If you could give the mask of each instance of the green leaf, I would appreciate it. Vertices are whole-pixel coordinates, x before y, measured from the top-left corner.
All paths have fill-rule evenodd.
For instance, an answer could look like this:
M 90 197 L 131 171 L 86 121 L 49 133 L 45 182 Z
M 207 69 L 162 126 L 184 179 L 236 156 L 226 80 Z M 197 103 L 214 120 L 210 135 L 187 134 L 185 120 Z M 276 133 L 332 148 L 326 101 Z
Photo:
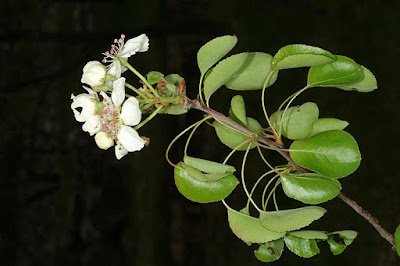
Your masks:
M 228 81 L 231 77 L 234 74 L 238 71 L 245 61 L 247 57 L 247 53 L 241 53 L 239 54 L 233 55 L 223 60 L 216 65 L 213 70 L 204 82 L 204 93 L 206 97 L 207 103 L 214 92 Z
M 351 59 L 347 57 L 343 56 L 337 56 L 335 61 L 324 65 L 311 67 L 308 74 L 308 81 L 307 85 L 310 87 L 321 86 L 336 86 L 349 84 L 354 82 L 358 80 L 360 76 L 360 67 Z
M 395 238 L 396 244 L 397 245 L 396 248 L 398 254 L 400 257 L 400 225 L 399 225 L 396 230 L 395 234 Z
M 335 179 L 317 175 L 307 174 L 292 175 L 290 174 L 283 174 L 281 178 L 283 190 L 288 197 L 295 199 L 307 204 L 319 204 L 327 201 L 332 199 L 338 195 L 341 189 L 341 184 Z
M 167 94 L 167 96 L 170 96 L 177 95 L 179 90 L 179 85 L 183 78 L 177 74 L 171 74 L 167 76 L 166 75 L 165 79 L 167 83 L 166 85 L 167 89 L 173 94 Z
M 254 52 L 249 54 L 242 66 L 228 81 L 225 85 L 230 89 L 235 90 L 241 91 L 246 90 L 257 90 L 262 89 L 265 81 L 271 70 L 272 62 L 272 56 L 266 53 Z M 274 72 L 267 87 L 271 86 L 276 80 L 278 72 Z
M 217 181 L 213 182 L 207 182 L 201 181 L 197 179 L 188 173 L 183 167 L 182 163 L 178 163 L 178 164 L 174 171 L 175 183 L 180 193 L 187 198 L 192 201 L 202 203 L 206 203 L 219 201 L 223 199 L 229 195 L 239 183 L 235 176 L 231 175 L 225 177 Z
M 185 155 L 184 157 L 184 161 L 186 164 L 198 169 L 199 170 L 203 172 L 215 174 L 232 174 L 236 171 L 235 167 L 228 165 L 215 162 L 203 159 L 192 157 Z
M 338 231 L 330 233 L 330 235 L 336 234 L 340 236 L 339 237 L 343 239 L 346 245 L 350 245 L 354 240 L 357 237 L 358 233 L 356 231 L 352 230 L 341 230 L 343 231 Z
M 259 219 L 253 217 L 239 212 L 227 206 L 228 217 L 229 225 L 234 234 L 240 239 L 246 242 L 257 243 L 264 243 L 278 239 L 283 237 L 284 233 L 273 232 L 268 230 L 262 226 Z
M 350 230 L 342 230 L 344 231 L 340 231 L 329 233 L 328 235 L 328 239 L 327 241 L 330 246 L 331 251 L 334 255 L 338 255 L 342 253 L 346 248 L 349 245 L 353 242 L 356 237 L 358 233 L 356 231 Z M 343 242 L 339 243 L 334 239 L 334 235 L 338 235 L 338 237 L 342 238 Z
M 316 239 L 327 240 L 328 238 L 327 234 L 326 233 L 321 231 L 308 230 L 304 230 L 300 231 L 296 231 L 287 233 L 293 236 L 305 239 Z
M 197 60 L 200 71 L 202 75 L 211 67 L 216 63 L 224 56 L 231 51 L 238 41 L 236 36 L 225 35 L 225 36 L 218 37 L 208 42 L 202 46 L 199 50 L 197 54 Z
M 347 121 L 341 120 L 334 118 L 320 118 L 314 123 L 313 128 L 311 134 L 308 136 L 312 136 L 322 132 L 333 130 L 342 130 L 346 128 L 349 124 Z
M 288 234 L 286 234 L 284 238 L 285 243 L 289 250 L 295 254 L 301 257 L 306 258 L 310 258 L 320 253 L 320 251 L 318 247 L 317 242 L 315 239 L 305 239 Z
M 305 138 L 310 135 L 313 129 L 314 123 L 318 120 L 319 112 L 318 106 L 314 103 L 308 102 L 300 106 L 292 107 L 288 108 L 285 113 L 284 110 L 273 113 L 270 118 L 271 123 L 273 127 L 278 131 L 282 124 L 282 135 L 292 140 Z M 283 121 L 282 119 L 283 113 L 284 114 Z
M 341 178 L 349 175 L 355 171 L 360 164 L 361 156 L 357 143 L 353 137 L 347 132 L 337 130 L 333 130 L 320 133 L 306 139 L 294 141 L 290 147 L 290 155 L 295 163 L 307 169 L 320 173 L 326 177 Z
M 267 229 L 276 232 L 284 232 L 296 230 L 300 229 L 307 226 L 316 220 L 321 218 L 327 211 L 323 208 L 315 206 L 308 206 L 301 208 L 277 211 L 268 211 L 260 212 L 260 217 L 262 225 Z
M 157 71 L 152 71 L 147 74 L 147 80 L 151 85 L 155 84 L 159 81 L 164 77 L 164 74 L 161 73 Z
M 307 67 L 321 65 L 329 63 L 335 60 L 335 56 L 329 52 L 320 48 L 301 44 L 295 44 L 291 45 L 288 45 L 278 50 L 274 57 L 272 62 L 273 70 L 289 69 L 290 68 Z
M 179 115 L 184 114 L 188 112 L 188 109 L 186 109 L 182 108 L 182 105 L 178 104 L 172 104 L 165 107 L 159 111 L 159 114 Z
M 339 254 L 343 253 L 347 246 L 338 243 L 334 240 L 333 235 L 329 235 L 327 241 L 330 247 L 330 249 L 333 255 L 341 255 Z
M 284 243 L 283 238 L 268 242 L 262 245 L 260 245 L 258 249 L 254 251 L 254 253 L 257 259 L 263 262 L 272 262 L 277 260 L 280 258 L 283 251 L 284 245 Z
M 232 174 L 221 173 L 213 174 L 202 173 L 200 170 L 193 167 L 189 165 L 182 163 L 182 165 L 183 169 L 187 171 L 190 175 L 196 178 L 197 180 L 205 182 L 212 182 L 217 181 L 230 175 Z
M 213 125 L 216 131 L 217 135 L 221 142 L 230 148 L 233 149 L 237 148 L 238 151 L 243 151 L 247 149 L 248 143 L 245 143 L 238 148 L 236 147 L 250 138 L 247 136 L 237 132 L 227 127 L 216 121 L 213 124 Z M 250 148 L 254 148 L 255 146 L 253 143 Z
M 243 98 L 241 95 L 237 95 L 233 97 L 231 101 L 231 109 L 235 117 L 245 125 L 247 126 L 247 119 L 246 114 L 245 103 Z
M 350 90 L 354 90 L 360 92 L 370 92 L 378 88 L 376 79 L 372 72 L 364 66 L 360 66 L 361 71 L 360 72 L 360 78 L 356 81 L 353 83 L 347 85 L 339 86 L 338 87 L 338 88 L 349 91 Z

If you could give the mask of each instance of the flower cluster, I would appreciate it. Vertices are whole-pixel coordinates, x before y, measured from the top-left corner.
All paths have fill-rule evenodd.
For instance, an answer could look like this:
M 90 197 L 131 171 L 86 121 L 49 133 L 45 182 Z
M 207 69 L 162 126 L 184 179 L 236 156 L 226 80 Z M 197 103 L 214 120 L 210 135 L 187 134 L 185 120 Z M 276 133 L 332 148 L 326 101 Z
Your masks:
M 105 150 L 115 145 L 115 155 L 117 159 L 120 159 L 128 153 L 141 150 L 144 146 L 146 141 L 140 137 L 137 131 L 131 127 L 140 124 L 142 115 L 139 105 L 139 101 L 134 97 L 128 97 L 125 101 L 125 79 L 120 75 L 127 69 L 120 64 L 119 58 L 126 59 L 138 52 L 144 52 L 148 50 L 149 44 L 149 38 L 144 34 L 131 39 L 124 43 L 125 36 L 122 34 L 120 39 L 116 39 L 108 52 L 104 53 L 105 57 L 102 63 L 110 63 L 107 67 L 97 61 L 90 61 L 84 67 L 81 82 L 91 87 L 82 86 L 88 92 L 75 96 L 71 95 L 72 102 L 71 107 L 75 117 L 78 122 L 83 122 L 82 129 L 86 132 L 93 136 L 98 147 Z M 107 89 L 100 88 L 107 82 Z M 112 91 L 110 96 L 104 91 Z M 99 95 L 96 91 L 100 91 Z

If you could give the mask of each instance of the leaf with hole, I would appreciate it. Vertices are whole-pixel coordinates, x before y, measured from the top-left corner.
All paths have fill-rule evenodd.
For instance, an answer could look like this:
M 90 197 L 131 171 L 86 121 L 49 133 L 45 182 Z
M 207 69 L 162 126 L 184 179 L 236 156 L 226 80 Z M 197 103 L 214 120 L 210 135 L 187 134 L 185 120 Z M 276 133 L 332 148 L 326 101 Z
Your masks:
M 284 245 L 284 243 L 283 238 L 268 242 L 264 244 L 260 245 L 258 249 L 254 251 L 254 253 L 257 259 L 263 262 L 272 262 L 277 260 L 280 258 L 283 251 Z
M 347 121 L 341 120 L 334 118 L 320 118 L 314 123 L 312 131 L 309 137 L 318 134 L 322 132 L 333 130 L 342 130 L 346 128 L 349 124 Z
M 317 242 L 315 239 L 305 239 L 288 234 L 286 234 L 284 238 L 285 243 L 289 250 L 295 254 L 303 258 L 310 258 L 320 253 L 320 251 L 318 247 Z
M 329 232 L 328 237 L 327 241 L 330 247 L 331 252 L 335 255 L 339 255 L 339 254 L 343 253 L 347 246 L 351 244 L 357 235 L 357 231 L 347 230 L 343 230 L 345 231 L 341 231 L 330 233 Z M 335 237 L 343 239 L 340 241 L 335 240 Z
M 290 147 L 290 154 L 293 160 L 296 164 L 305 168 L 319 173 L 327 177 L 340 178 L 347 176 L 354 172 L 360 164 L 361 156 L 357 143 L 353 137 L 347 132 L 337 130 L 333 130 L 320 133 L 306 139 L 294 141 Z

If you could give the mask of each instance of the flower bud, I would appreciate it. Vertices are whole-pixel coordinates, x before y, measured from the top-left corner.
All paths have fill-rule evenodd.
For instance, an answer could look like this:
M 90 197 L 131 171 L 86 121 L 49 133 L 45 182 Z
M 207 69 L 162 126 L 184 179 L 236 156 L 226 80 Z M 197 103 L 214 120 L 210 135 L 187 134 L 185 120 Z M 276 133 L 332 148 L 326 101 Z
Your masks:
M 100 149 L 106 150 L 114 145 L 114 140 L 104 132 L 100 132 L 95 135 L 95 141 L 97 145 Z
M 90 61 L 84 66 L 83 70 L 83 74 L 81 80 L 81 82 L 89 85 L 92 87 L 96 87 L 101 85 L 104 83 L 107 72 L 107 70 L 105 66 L 99 62 L 97 61 Z

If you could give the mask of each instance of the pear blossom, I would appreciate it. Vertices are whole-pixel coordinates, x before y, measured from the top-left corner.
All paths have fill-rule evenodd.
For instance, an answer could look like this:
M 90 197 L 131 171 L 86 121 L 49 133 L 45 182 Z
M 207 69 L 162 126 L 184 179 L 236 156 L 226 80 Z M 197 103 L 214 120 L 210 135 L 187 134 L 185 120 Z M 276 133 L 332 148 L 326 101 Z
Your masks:
M 92 87 L 96 87 L 101 85 L 104 83 L 107 72 L 107 70 L 105 66 L 101 63 L 97 61 L 90 61 L 84 66 L 83 70 L 82 79 L 81 77 L 81 82 L 89 85 Z
M 110 51 L 106 51 L 103 55 L 105 56 L 102 62 L 105 63 L 110 63 L 107 68 L 107 73 L 114 76 L 115 78 L 119 78 L 124 71 L 126 71 L 126 67 L 122 66 L 118 58 L 122 58 L 127 59 L 138 52 L 144 52 L 148 51 L 149 47 L 149 39 L 146 34 L 142 34 L 134 38 L 129 39 L 126 43 L 124 42 L 125 36 L 123 33 L 120 38 L 114 40 L 114 44 L 111 47 Z

